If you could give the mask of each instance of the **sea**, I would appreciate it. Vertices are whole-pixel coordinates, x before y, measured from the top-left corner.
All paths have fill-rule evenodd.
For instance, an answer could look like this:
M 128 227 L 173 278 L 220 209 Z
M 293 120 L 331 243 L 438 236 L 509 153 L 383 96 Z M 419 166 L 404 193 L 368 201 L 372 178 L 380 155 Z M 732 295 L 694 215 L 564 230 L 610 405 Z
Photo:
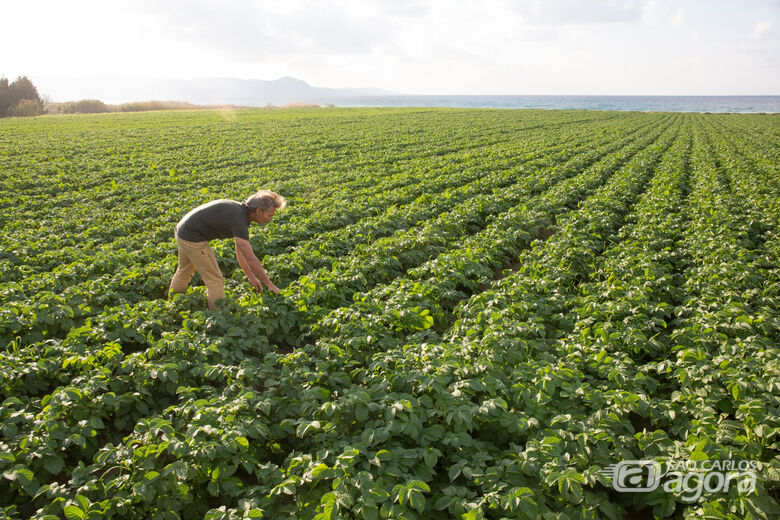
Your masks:
M 391 96 L 375 96 L 328 99 L 323 103 L 341 107 L 435 107 L 501 109 L 563 109 L 678 112 L 728 113 L 780 113 L 780 96 L 774 95 L 748 96 L 617 96 L 595 95 L 395 95 Z

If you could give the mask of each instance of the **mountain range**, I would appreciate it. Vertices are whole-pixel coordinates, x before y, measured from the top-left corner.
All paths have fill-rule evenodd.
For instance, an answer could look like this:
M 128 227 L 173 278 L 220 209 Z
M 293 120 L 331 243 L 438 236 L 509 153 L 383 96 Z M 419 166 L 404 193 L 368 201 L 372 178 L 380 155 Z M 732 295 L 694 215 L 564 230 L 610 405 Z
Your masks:
M 31 78 L 42 95 L 46 95 L 53 101 L 72 101 L 84 99 L 98 99 L 107 103 L 119 103 L 151 100 L 182 101 L 197 104 L 231 104 L 245 106 L 263 106 L 269 104 L 286 104 L 300 102 L 313 102 L 326 103 L 330 100 L 358 97 L 394 95 L 394 92 L 376 88 L 328 88 L 311 86 L 305 81 L 291 77 L 284 77 L 273 80 L 223 78 L 200 78 L 183 80 L 155 78 L 124 78 L 107 76 L 88 78 Z

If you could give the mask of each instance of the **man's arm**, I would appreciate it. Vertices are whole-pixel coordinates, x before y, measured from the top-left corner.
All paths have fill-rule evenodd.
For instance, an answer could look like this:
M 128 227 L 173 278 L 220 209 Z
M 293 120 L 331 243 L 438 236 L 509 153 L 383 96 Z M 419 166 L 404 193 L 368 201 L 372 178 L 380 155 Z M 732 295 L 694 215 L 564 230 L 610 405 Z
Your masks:
M 241 252 L 241 251 L 236 244 L 236 254 L 237 260 L 240 266 L 245 273 L 253 288 L 259 291 L 263 290 L 262 284 L 258 278 L 254 274 L 251 268 Z
M 270 290 L 279 295 L 279 289 L 271 281 L 254 252 L 249 241 L 235 236 L 235 246 L 238 263 L 244 271 L 254 288 L 262 290 L 261 282 Z

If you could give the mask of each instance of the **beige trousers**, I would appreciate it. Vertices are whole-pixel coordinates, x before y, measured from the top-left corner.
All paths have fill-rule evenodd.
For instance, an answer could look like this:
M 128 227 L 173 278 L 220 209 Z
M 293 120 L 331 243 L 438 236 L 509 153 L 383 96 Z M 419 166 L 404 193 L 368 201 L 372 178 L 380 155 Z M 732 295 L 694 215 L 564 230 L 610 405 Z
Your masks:
M 178 249 L 178 266 L 169 287 L 169 294 L 175 292 L 184 293 L 190 281 L 196 270 L 200 275 L 207 289 L 208 307 L 215 310 L 217 300 L 225 298 L 224 285 L 224 278 L 219 268 L 214 252 L 207 241 L 201 242 L 191 242 L 179 238 L 176 228 L 175 233 Z

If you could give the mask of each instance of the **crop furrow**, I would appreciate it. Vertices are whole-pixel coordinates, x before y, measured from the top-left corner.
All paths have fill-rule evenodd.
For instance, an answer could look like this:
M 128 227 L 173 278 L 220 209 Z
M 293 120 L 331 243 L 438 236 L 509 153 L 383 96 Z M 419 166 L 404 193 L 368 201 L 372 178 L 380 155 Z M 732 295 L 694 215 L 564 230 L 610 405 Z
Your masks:
M 768 120 L 769 124 L 762 127 L 757 122 L 761 119 L 753 117 L 734 117 L 723 116 L 715 118 L 709 118 L 701 123 L 710 126 L 716 126 L 723 135 L 729 135 L 740 140 L 738 141 L 746 146 L 740 152 L 754 154 L 760 152 L 777 155 L 777 150 L 780 145 L 780 133 L 777 129 L 777 116 Z M 752 119 L 751 124 L 746 124 L 746 119 Z
M 720 161 L 726 168 L 728 174 L 737 176 L 743 183 L 752 178 L 759 189 L 772 192 L 775 197 L 780 196 L 780 180 L 779 174 L 780 154 L 777 146 L 769 144 L 767 139 L 754 141 L 747 147 L 743 133 L 737 133 L 723 124 L 711 124 L 707 127 L 708 135 L 718 136 L 720 144 L 718 148 Z M 722 151 L 723 146 L 731 150 L 728 152 Z M 750 173 L 745 175 L 746 168 Z
M 580 173 L 577 177 L 566 179 L 545 193 L 509 210 L 495 218 L 485 230 L 469 237 L 457 248 L 408 271 L 406 276 L 353 296 L 357 303 L 334 311 L 322 319 L 315 329 L 313 335 L 322 341 L 329 337 L 353 337 L 365 342 L 368 349 L 373 341 L 382 344 L 395 338 L 432 327 L 440 331 L 452 325 L 450 309 L 460 300 L 479 291 L 501 274 L 501 265 L 515 261 L 522 249 L 527 248 L 534 240 L 550 234 L 558 215 L 573 208 L 626 163 L 640 148 L 630 147 L 632 151 L 621 156 L 609 155 Z
M 565 329 L 570 326 L 565 317 L 565 308 L 562 313 L 558 308 L 562 303 L 569 304 L 562 295 L 592 277 L 595 259 L 615 240 L 617 232 L 624 223 L 630 207 L 654 172 L 653 168 L 674 141 L 675 135 L 667 135 L 656 144 L 637 155 L 605 186 L 589 199 L 589 203 L 571 212 L 558 222 L 561 231 L 539 246 L 523 252 L 518 262 L 521 266 L 518 271 L 496 282 L 485 292 L 472 296 L 459 310 L 460 319 L 449 333 L 450 338 L 474 339 L 503 320 L 513 324 L 522 321 L 521 317 L 533 315 L 534 322 L 517 326 L 542 338 L 546 337 L 546 326 L 554 333 L 559 325 Z
M 688 159 L 691 150 L 689 125 L 682 123 L 680 135 L 660 160 L 650 184 L 620 229 L 614 244 L 602 252 L 590 280 L 573 287 L 572 298 L 565 302 L 566 286 L 550 292 L 542 309 L 549 317 L 542 322 L 533 310 L 527 316 L 539 329 L 523 328 L 523 314 L 506 325 L 517 333 L 510 342 L 493 333 L 475 344 L 471 338 L 465 339 L 462 350 L 478 350 L 480 363 L 495 364 L 494 376 L 505 382 L 496 393 L 512 408 L 500 413 L 501 418 L 484 418 L 487 423 L 522 423 L 527 414 L 539 421 L 517 431 L 511 442 L 525 443 L 517 462 L 543 445 L 546 437 L 555 436 L 560 447 L 572 454 L 572 465 L 564 466 L 583 474 L 594 466 L 603 467 L 614 462 L 616 452 L 627 458 L 640 451 L 638 445 L 653 436 L 637 432 L 664 424 L 664 406 L 654 410 L 646 404 L 659 386 L 641 360 L 664 360 L 671 345 L 656 337 L 665 329 L 676 299 L 681 297 L 681 291 L 669 293 L 681 261 L 679 249 L 684 239 L 680 232 L 686 225 L 685 213 L 689 188 Z M 590 491 L 598 497 L 629 507 L 628 503 L 610 489 L 597 487 Z M 550 476 L 541 471 L 537 477 L 551 484 Z M 534 301 L 536 294 L 524 297 Z M 487 396 L 477 389 L 476 395 Z

